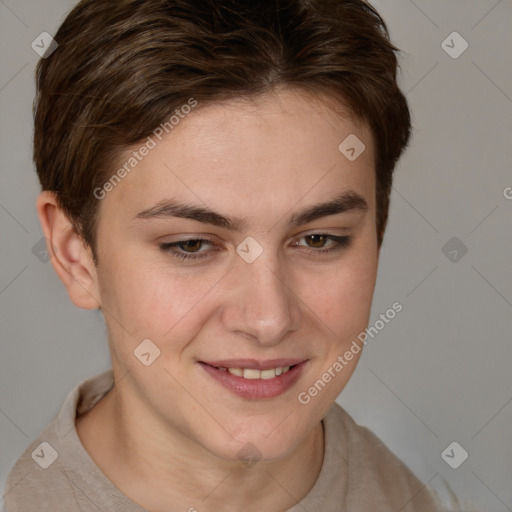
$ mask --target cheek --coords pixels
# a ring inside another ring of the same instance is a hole
[[[362,256],[355,253],[348,258],[344,259],[328,273],[323,273],[318,280],[307,280],[304,284],[304,296],[309,298],[304,301],[330,329],[331,333],[339,343],[348,343],[366,327],[369,320],[377,272],[377,259],[368,255]]]
[[[201,312],[208,303],[213,290],[222,277],[222,269],[206,272],[196,270],[178,271],[166,264],[165,259],[152,260],[135,255],[133,258],[111,259],[111,263],[102,270],[100,282],[102,304],[134,339],[153,338],[162,342],[170,336],[179,338],[184,328],[190,330],[191,320],[195,330],[201,327]],[[116,322],[109,322],[116,328]]]

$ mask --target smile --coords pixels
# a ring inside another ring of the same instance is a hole
[[[198,361],[198,363],[214,381],[236,395],[245,399],[256,400],[274,398],[289,390],[299,379],[308,361],[296,359],[283,359],[270,361],[240,360],[207,362]]]
[[[279,367],[272,369],[265,370],[261,370],[246,368],[245,369],[239,368],[218,368],[222,371],[227,371],[233,375],[247,379],[251,380],[260,379],[266,380],[274,378],[289,371],[291,367],[289,365],[284,367]]]

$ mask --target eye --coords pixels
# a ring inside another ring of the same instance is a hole
[[[180,260],[189,259],[199,259],[208,256],[209,251],[205,250],[201,250],[206,244],[213,245],[209,240],[203,239],[189,239],[173,242],[160,244],[160,248],[164,251],[169,253],[176,258]]]
[[[305,247],[313,250],[309,252],[318,253],[326,253],[340,250],[349,246],[352,239],[350,236],[339,236],[321,233],[316,233],[303,236],[299,240],[306,240],[306,245],[298,243],[293,245]]]

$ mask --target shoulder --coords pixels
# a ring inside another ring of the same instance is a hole
[[[344,430],[344,436],[346,440],[346,458],[348,462],[348,489],[347,504],[353,504],[347,508],[361,511],[363,506],[368,510],[392,511],[399,510],[403,512],[436,512],[440,510],[438,501],[428,489],[397,456],[392,453],[377,436],[366,427],[358,425],[344,409],[335,403],[329,412],[329,417],[331,429]]]
[[[19,458],[9,473],[4,491],[6,512],[25,512],[36,510],[42,512],[59,510],[63,503],[76,503],[73,487],[64,468],[59,460],[62,449],[55,435],[52,422],[41,434],[36,440],[32,442]]]
[[[16,462],[7,477],[4,494],[6,512],[30,512],[34,510],[41,512],[54,512],[58,510],[87,510],[81,507],[83,496],[77,476],[81,468],[89,462],[77,435],[75,425],[76,414],[93,406],[112,387],[113,379],[111,370],[90,378],[76,385],[68,394],[58,414],[25,450]]]

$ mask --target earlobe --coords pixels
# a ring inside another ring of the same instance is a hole
[[[36,204],[38,215],[46,241],[49,255],[54,269],[66,288],[71,301],[78,307],[86,309],[98,309],[101,305],[98,289],[97,274],[90,248],[85,244],[79,235],[75,232],[71,223],[59,205],[55,193],[50,191],[43,191],[37,199]]]

